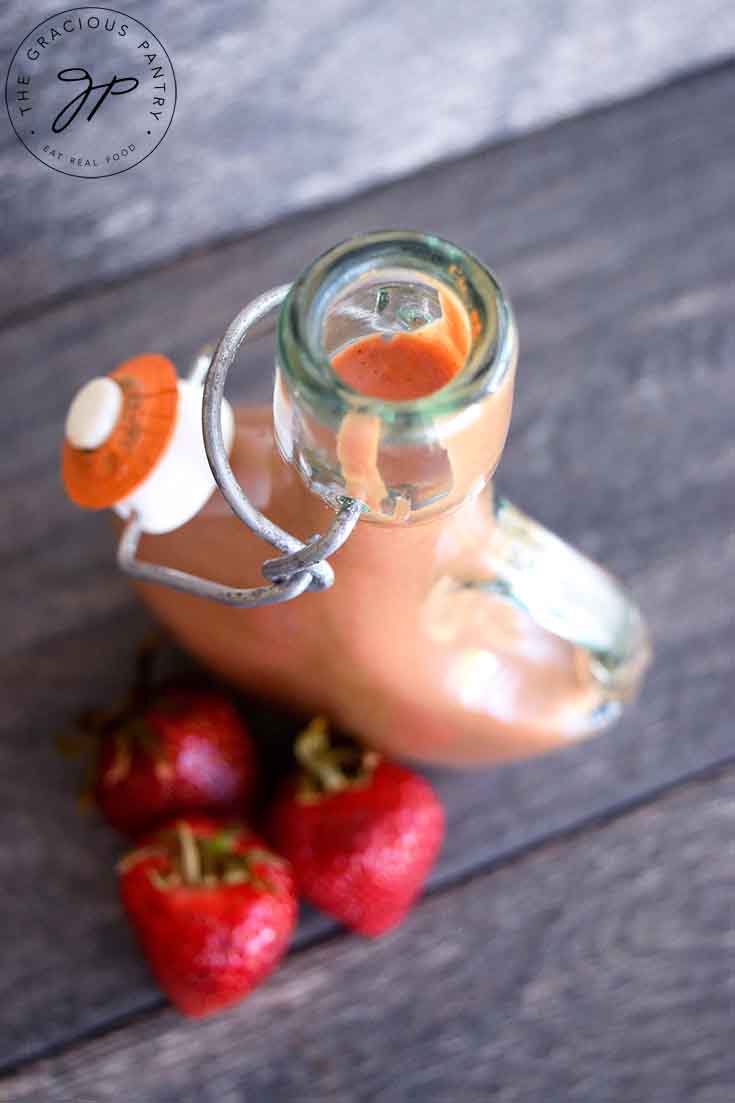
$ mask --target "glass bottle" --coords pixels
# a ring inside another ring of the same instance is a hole
[[[335,576],[330,588],[306,589],[318,579],[306,571],[295,599],[241,609],[152,582],[137,583],[144,601],[182,644],[206,665],[241,687],[307,710],[326,712],[335,723],[389,752],[454,764],[481,763],[538,753],[600,730],[614,720],[637,689],[649,658],[647,634],[639,611],[614,578],[494,493],[491,480],[500,459],[510,421],[517,356],[517,334],[511,307],[492,273],[465,251],[434,236],[399,231],[368,234],[342,243],[314,261],[291,287],[279,311],[273,407],[221,408],[221,440],[229,455],[229,468],[254,507],[307,546],[314,533],[325,533],[346,502],[360,502],[360,520],[329,561]],[[204,478],[203,444],[192,428],[201,404],[200,373],[180,387],[172,442],[156,443],[154,459],[138,465],[114,502],[94,500],[129,518],[136,509],[145,529],[134,561],[155,563],[232,587],[262,587],[266,544],[237,518],[220,490],[195,492],[179,518],[156,524],[180,492]],[[357,389],[334,370],[339,353],[375,333],[388,344],[398,333],[446,341],[450,323],[462,348],[461,368],[444,386],[418,397],[387,400]],[[92,464],[106,446],[102,432],[75,432],[71,408],[64,458]],[[105,418],[119,435],[123,417],[109,408]],[[117,452],[136,453],[131,427]],[[130,568],[130,547],[120,560]]]

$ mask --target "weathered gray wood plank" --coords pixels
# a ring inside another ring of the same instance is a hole
[[[732,752],[733,623],[729,601],[735,560],[731,411],[733,402],[735,233],[733,177],[735,71],[723,72],[432,171],[330,211],[291,222],[112,289],[103,290],[1,334],[5,397],[0,416],[4,523],[0,528],[4,586],[0,734],[0,881],[15,886],[0,911],[2,1060],[12,1064],[158,1001],[118,912],[112,868],[116,845],[105,829],[78,818],[73,806],[74,777],[53,749],[52,735],[78,708],[121,691],[135,643],[147,622],[113,565],[107,528],[100,518],[78,513],[62,499],[55,465],[65,406],[77,383],[139,350],[157,348],[181,360],[224,325],[250,294],[287,278],[327,245],[361,228],[409,223],[437,230],[473,249],[501,272],[518,308],[523,350],[514,426],[500,481],[503,489],[574,542],[603,557],[630,581],[652,621],[658,656],[640,705],[615,732],[551,758],[477,774],[435,774],[449,812],[449,838],[436,875],[442,879]],[[267,394],[270,348],[262,341],[242,375],[241,391]]]
[[[393,936],[373,944],[351,937],[297,955],[244,1005],[216,1019],[191,1025],[168,1009],[52,1060],[41,1062],[5,1085],[9,1103],[97,1103],[135,1097],[151,1103],[252,1103],[262,1100],[337,1101],[473,1101],[600,1103],[730,1103],[735,1072],[732,1038],[735,974],[733,970],[732,884],[735,871],[735,775],[691,787],[633,815],[567,840],[429,900]]]
[[[36,162],[20,145],[7,122],[0,129],[0,192],[4,212],[0,282],[0,313],[162,260],[217,237],[250,231],[283,215],[329,201],[507,136],[653,86],[671,76],[728,56],[735,41],[735,8],[725,0],[616,0],[530,0],[506,10],[481,0],[396,5],[388,0],[335,0],[319,4],[277,0],[261,3],[221,0],[216,4],[183,4],[178,0],[129,0],[124,9],[142,19],[163,42],[173,60],[179,87],[177,114],[168,136],[151,158],[130,172],[92,182],[65,177]],[[57,0],[7,0],[0,9],[0,37],[8,57],[37,21],[63,7]],[[99,67],[104,72],[104,36],[100,43]]]

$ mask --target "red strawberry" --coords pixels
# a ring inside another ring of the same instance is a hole
[[[376,936],[399,924],[417,897],[441,847],[444,830],[444,810],[430,784],[416,773],[353,745],[330,743],[325,720],[318,717],[297,740],[296,754],[304,769],[300,777],[285,784],[276,801],[271,817],[271,836],[278,850],[291,862],[299,890],[314,904],[365,935]]]
[[[157,982],[180,1011],[189,1016],[202,1017],[241,1000],[274,969],[287,948],[298,910],[289,864],[266,849],[261,841],[244,825],[227,826],[202,816],[175,820],[141,842],[120,864],[120,890],[124,906]]]
[[[172,687],[157,692],[143,704],[136,702],[101,726],[105,732],[98,760],[94,790],[98,806],[111,825],[124,834],[136,836],[168,817],[191,812],[204,812],[227,817],[242,817],[253,795],[256,779],[256,755],[250,736],[230,701],[218,692]]]

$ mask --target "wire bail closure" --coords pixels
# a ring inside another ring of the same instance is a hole
[[[248,608],[289,601],[308,590],[325,590],[334,583],[334,571],[326,560],[348,539],[363,509],[358,501],[345,497],[332,525],[324,536],[315,535],[305,544],[260,513],[247,498],[229,463],[221,426],[221,408],[227,376],[240,347],[252,328],[278,310],[289,293],[291,284],[284,284],[265,292],[246,305],[232,321],[211,358],[205,352],[198,357],[189,375],[190,381],[203,382],[202,427],[205,451],[216,482],[234,514],[254,532],[284,554],[264,562],[262,570],[267,582],[263,587],[235,588],[172,568],[139,560],[136,556],[142,529],[137,515],[133,514],[126,523],[118,545],[117,560],[120,569],[140,581],[156,583],[232,606]]]

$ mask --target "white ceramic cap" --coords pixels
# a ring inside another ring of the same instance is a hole
[[[216,484],[206,456],[202,432],[202,407],[203,387],[189,380],[178,380],[178,401],[175,428],[166,450],[148,477],[128,496],[114,505],[115,512],[124,519],[136,512],[144,532],[155,533],[168,532],[180,527],[197,514],[211,496]],[[225,446],[229,455],[234,441],[234,414],[228,402],[222,399],[221,422]]]
[[[98,377],[91,380],[78,391],[69,407],[65,427],[65,436],[69,444],[78,449],[93,450],[101,446],[108,439],[115,427],[123,405],[123,392],[118,383],[109,377]]]

